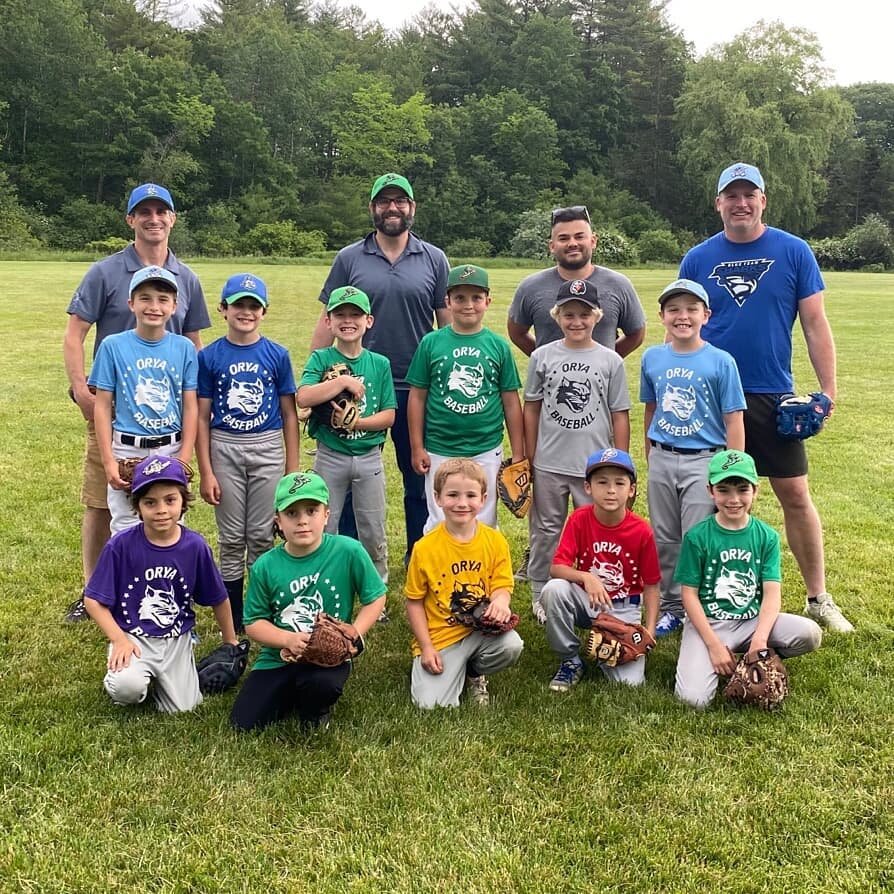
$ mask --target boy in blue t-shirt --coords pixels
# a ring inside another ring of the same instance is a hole
[[[297,471],[299,463],[298,423],[295,402],[296,387],[288,350],[260,334],[260,325],[270,303],[265,283],[252,273],[239,273],[228,278],[222,289],[220,307],[227,324],[227,334],[198,353],[198,432],[196,450],[201,480],[201,497],[214,507],[218,531],[220,566],[230,599],[236,630],[241,632],[245,569],[273,545],[272,509],[276,485],[284,473]]]
[[[96,388],[95,423],[98,443],[108,484],[108,504],[111,517],[110,529],[113,534],[140,522],[129,501],[128,482],[121,477],[118,464],[119,459],[144,457],[150,454],[174,455],[186,464],[191,459],[195,442],[197,422],[197,365],[195,348],[189,339],[166,331],[165,326],[176,310],[178,287],[176,277],[164,267],[150,266],[139,269],[131,279],[128,304],[136,319],[135,328],[105,338],[99,348],[88,382]]]

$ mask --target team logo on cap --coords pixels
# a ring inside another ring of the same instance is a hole
[[[288,492],[290,495],[295,493],[302,487],[310,483],[312,479],[307,475],[296,472],[293,483]]]
[[[587,282],[580,280],[575,280],[570,283],[569,292],[573,295],[581,295],[586,293],[587,289]]]
[[[733,467],[744,460],[741,455],[734,452],[729,452],[727,459],[722,463],[721,469],[725,471]]]
[[[603,460],[612,459],[618,455],[618,451],[614,448],[608,448],[603,451]]]
[[[170,464],[170,460],[156,459],[146,465],[143,470],[144,475],[147,476],[156,475],[166,470]]]
[[[467,279],[475,275],[476,271],[475,267],[471,265],[467,265],[461,272],[459,276],[460,279]]]
[[[749,175],[749,169],[744,165],[737,165],[732,171],[732,177],[735,179],[747,179]]]
[[[146,187],[145,192],[147,196],[154,196],[158,194],[157,188],[152,183]]]
[[[401,177],[397,174],[389,174],[385,176],[384,181],[385,184],[389,184],[394,182]]]
[[[359,294],[359,290],[351,286],[348,286],[343,289],[342,294],[342,298],[347,298],[352,297]]]
[[[246,277],[241,284],[241,288],[249,290],[254,290],[257,288],[257,284],[255,280],[251,277]]]

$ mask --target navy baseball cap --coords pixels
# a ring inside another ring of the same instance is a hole
[[[710,308],[709,296],[704,288],[697,282],[687,279],[678,279],[666,286],[659,296],[658,301],[659,305],[663,306],[665,302],[675,295],[682,294],[690,294],[699,299],[705,304],[707,308]]]
[[[145,458],[134,469],[131,490],[132,495],[138,495],[141,491],[158,482],[168,482],[188,487],[188,482],[185,468],[182,462],[175,457],[154,455]]]
[[[142,268],[134,273],[131,279],[129,290],[130,296],[141,285],[149,281],[163,282],[172,287],[175,293],[179,291],[176,277],[168,269],[161,267],[152,265]]]
[[[260,278],[250,273],[238,273],[229,277],[222,288],[221,297],[221,302],[228,305],[243,297],[253,298],[266,308],[268,304],[268,299],[266,285]]]
[[[718,195],[733,182],[737,180],[744,180],[751,183],[762,191],[766,191],[763,176],[757,167],[746,163],[739,162],[731,165],[724,170],[719,177],[717,191]]]
[[[591,454],[587,461],[585,478],[589,478],[592,472],[598,468],[609,466],[621,468],[629,474],[635,483],[637,479],[636,470],[632,459],[628,453],[613,447],[609,447]]]
[[[584,279],[576,279],[562,283],[559,289],[556,300],[556,306],[561,306],[573,300],[580,301],[596,309],[601,309],[595,285]]]
[[[156,199],[162,202],[173,212],[175,209],[172,197],[170,193],[165,187],[152,183],[145,183],[138,186],[131,192],[127,207],[127,214],[130,214],[137,205],[146,200],[151,199]]]

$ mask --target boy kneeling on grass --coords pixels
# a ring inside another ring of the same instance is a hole
[[[750,515],[759,480],[753,458],[742,451],[726,450],[713,455],[708,468],[708,489],[717,511],[685,533],[675,576],[681,587],[683,606],[686,612],[676,672],[676,696],[696,708],[706,708],[717,691],[718,677],[731,675],[737,663],[736,652],[751,653],[771,646],[783,657],[801,656],[820,647],[822,629],[810,618],[781,612],[780,537],[771,527]]]
[[[196,622],[192,602],[212,607],[224,641],[238,646],[226,589],[207,542],[197,533],[179,524],[193,497],[189,491],[184,466],[176,457],[156,455],[147,457],[134,468],[130,500],[141,522],[113,536],[104,548],[85,590],[85,609],[109,640],[107,671],[103,685],[115,704],[141,704],[150,692],[159,710],[168,713],[191,710],[202,702],[191,634]]]

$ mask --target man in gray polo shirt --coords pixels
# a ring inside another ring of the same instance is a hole
[[[508,313],[507,330],[511,341],[529,356],[537,346],[562,338],[561,329],[549,315],[560,286],[568,280],[585,279],[595,286],[603,317],[593,332],[594,340],[606,347],[614,349],[623,359],[644,341],[646,320],[641,304],[631,282],[627,277],[608,268],[593,265],[592,257],[598,237],[593,233],[587,209],[583,206],[573,206],[552,211],[549,248],[556,262],[555,267],[527,276],[518,286]],[[529,333],[533,325],[534,337]]]
[[[333,289],[348,285],[357,287],[369,295],[374,324],[364,336],[363,347],[387,356],[391,363],[398,404],[394,426],[391,430],[398,465],[403,478],[407,557],[420,536],[428,514],[424,490],[424,477],[413,472],[406,417],[409,388],[405,375],[421,338],[437,324],[439,328],[451,322],[446,305],[446,286],[449,267],[444,251],[411,233],[416,207],[412,187],[406,177],[388,172],[374,182],[370,196],[369,209],[375,229],[364,238],[343,248],[338,252],[319,296],[323,309],[312,337],[311,351],[331,344],[332,338],[325,321],[325,306]]]
[[[110,516],[106,501],[107,483],[97,444],[93,422],[94,397],[87,385],[84,345],[90,328],[96,326],[93,357],[106,336],[135,327],[135,318],[128,305],[130,280],[136,271],[148,265],[164,266],[178,279],[178,298],[176,312],[167,325],[170,330],[190,338],[197,350],[201,348],[199,331],[211,325],[202,289],[197,277],[186,265],[179,262],[168,247],[170,233],[176,221],[173,199],[165,187],[145,182],[131,191],[125,219],[134,233],[134,241],[123,250],[92,265],[75,292],[67,309],[68,319],[63,345],[64,364],[70,385],[69,394],[77,404],[87,424],[87,442],[81,500],[85,508],[81,533],[82,559],[85,582],[91,576],[99,555],[109,536]],[[80,597],[68,607],[65,620],[73,623],[87,618],[83,602]]]

